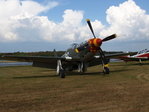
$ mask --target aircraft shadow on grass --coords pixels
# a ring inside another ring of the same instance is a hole
[[[142,63],[142,67],[144,65],[149,65],[149,63]],[[133,65],[141,65],[138,63],[133,63],[135,64],[130,64]]]
[[[149,65],[149,63],[141,63],[143,64],[137,63],[128,63],[124,64],[115,64],[111,66],[127,66],[138,65],[138,66],[140,65],[144,66],[142,65]]]
[[[58,77],[55,75],[43,75],[41,76],[30,76],[18,77],[11,77],[14,79],[19,79],[32,78],[40,78],[53,77]]]
[[[140,63],[128,63],[130,64],[122,65],[113,65],[116,66],[138,66],[149,65],[148,63],[144,63],[140,65]]]
[[[70,72],[69,74],[66,73],[67,76],[72,76],[81,75],[79,76],[83,75],[81,76],[90,75],[104,75],[102,74],[104,73],[100,72],[86,73]],[[35,76],[30,76],[16,77],[11,77],[14,79],[18,79],[31,78],[40,78],[53,77],[57,77],[57,75],[53,74],[55,75],[49,75]]]
[[[97,72],[85,73],[71,72],[67,73],[66,71],[66,75],[69,76],[77,76],[75,75],[82,76],[90,75],[95,76],[99,75],[102,76],[100,75],[107,76],[111,75],[109,74],[105,74],[103,75],[103,72]],[[55,75],[48,75],[34,76],[30,76],[16,77],[11,77],[14,79],[24,79],[27,78],[25,79],[30,78],[42,78],[53,77],[57,77],[57,75],[53,74]],[[135,69],[123,69],[121,70],[114,70],[110,72],[113,73],[119,73],[125,71],[130,71]]]
[[[126,71],[131,71],[136,69],[120,69],[122,70],[118,70],[112,71],[111,69],[111,73],[118,73]]]

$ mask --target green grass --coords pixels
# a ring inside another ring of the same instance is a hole
[[[137,62],[123,63],[125,62],[114,62],[110,63],[110,74],[106,75],[103,75],[101,65],[89,68],[86,73],[77,73],[77,71],[71,72],[67,72],[66,78],[62,79],[57,76],[55,70],[43,68],[39,68],[30,66],[20,66],[4,67],[0,67],[0,106],[1,112],[9,112],[7,111],[16,112],[16,111],[23,112],[34,112],[38,111],[47,112],[79,112],[77,111],[86,112],[91,112],[96,111],[107,112],[111,111],[122,112],[126,111],[129,112],[136,111],[143,112],[147,112],[149,109],[148,104],[149,106],[149,75],[148,71],[149,61],[147,61],[141,66],[137,65]]]

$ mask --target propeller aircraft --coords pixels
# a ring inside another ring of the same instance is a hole
[[[94,38],[92,38],[87,41],[83,42],[80,44],[75,43],[71,44],[69,48],[67,50],[62,56],[58,56],[55,50],[54,51],[54,57],[46,56],[20,56],[4,55],[3,54],[2,59],[7,60],[11,60],[29,62],[33,62],[33,66],[40,67],[44,67],[49,68],[56,69],[57,73],[61,78],[65,78],[65,72],[66,70],[71,71],[77,69],[78,69],[78,72],[85,72],[87,69],[87,67],[93,66],[97,65],[102,64],[103,68],[103,73],[105,74],[109,74],[110,71],[109,70],[108,64],[110,59],[122,56],[134,54],[135,53],[124,53],[108,55],[105,56],[105,55],[101,48],[102,42],[105,42],[110,40],[116,38],[116,34],[111,35],[103,39],[97,38],[96,37],[93,30],[91,23],[89,19],[86,19],[87,23],[92,33]],[[98,56],[95,54],[99,53],[100,55]]]
[[[144,61],[149,60],[149,50],[145,49],[144,49],[140,51],[136,54],[131,56],[130,55],[126,56],[123,56],[119,57],[119,59],[125,61],[125,62],[132,61],[139,61],[139,65],[142,65],[142,61]]]

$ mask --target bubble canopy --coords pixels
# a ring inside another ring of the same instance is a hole
[[[72,43],[71,45],[70,43],[69,49],[74,49],[79,45],[76,43]]]
[[[138,54],[149,53],[149,50],[147,49],[146,49],[139,51]]]

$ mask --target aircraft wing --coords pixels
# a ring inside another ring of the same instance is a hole
[[[129,61],[139,61],[139,59],[143,60],[141,61],[148,60],[148,57],[130,57],[132,56],[128,57],[123,56],[119,58],[120,60]]]
[[[129,53],[119,53],[115,54],[105,55],[108,62],[111,60],[109,59],[118,59],[122,56],[133,55],[137,53],[138,52],[133,52]],[[93,66],[97,65],[102,64],[101,59],[101,57],[99,56],[94,56],[94,58],[90,61],[89,66]]]
[[[54,64],[57,60],[68,61],[73,61],[71,60],[76,61],[78,61],[78,59],[73,59],[70,57],[57,57],[43,56],[15,56],[7,55],[3,55],[2,58],[4,60],[11,60],[15,61],[28,62],[35,62],[33,61],[42,62],[52,62],[50,63],[54,62]]]
[[[4,60],[10,60],[24,62],[33,62],[33,66],[40,67],[49,68],[56,69],[57,65],[57,60],[61,60],[63,62],[63,66],[70,66],[75,63],[73,62],[77,62],[82,61],[78,58],[77,60],[77,58],[73,59],[72,57],[61,57],[55,56],[57,57],[43,56],[19,56],[7,55],[3,55],[2,58]],[[114,54],[106,55],[107,60],[108,60],[120,57],[123,56],[136,54],[134,53],[121,53],[117,54]],[[89,59],[90,64],[88,65],[93,66],[100,64],[101,64],[101,58],[100,56],[97,56],[93,57],[90,61]]]
[[[53,63],[57,62],[57,60],[60,60],[68,62],[71,61],[80,61],[79,57],[77,60],[77,58],[73,59],[72,57],[58,57],[44,56],[19,56],[7,55],[3,55],[2,58],[4,60],[11,60],[15,61],[28,62],[43,62],[50,63],[48,62]],[[106,55],[106,58],[109,59],[113,58],[117,58],[121,56],[129,55],[133,55],[134,53],[135,52],[131,53],[122,53],[116,54]],[[98,59],[101,57],[99,56],[95,56],[94,59]]]
[[[138,52],[131,52],[129,53],[119,53],[115,54],[105,55],[106,57],[106,59],[118,59],[122,56],[133,55],[137,53]],[[99,59],[101,57],[99,56],[95,56],[95,58]]]
[[[72,57],[57,57],[43,56],[17,56],[7,55],[3,55],[2,58],[4,60],[10,60],[24,62],[33,62],[33,66],[40,67],[51,68],[55,69],[57,65],[57,60],[60,60],[64,62],[64,64],[68,64],[73,61],[81,61],[78,59],[72,59]]]

